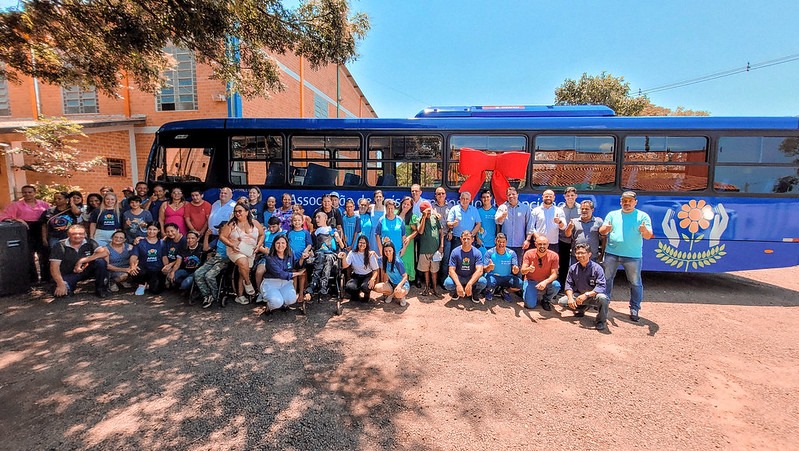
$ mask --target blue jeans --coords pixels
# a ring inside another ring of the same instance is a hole
[[[631,297],[629,306],[631,310],[640,311],[643,294],[643,290],[641,274],[642,258],[623,257],[607,253],[605,254],[603,265],[606,281],[606,294],[611,300],[614,279],[619,265],[623,266],[626,274],[627,279],[630,285]]]
[[[497,287],[503,288],[522,289],[522,281],[520,277],[516,275],[500,276],[493,273],[490,273],[487,277],[486,291],[489,292],[493,291]]]
[[[561,286],[559,282],[555,280],[548,284],[546,288],[542,291],[538,290],[536,286],[539,282],[532,280],[525,279],[523,286],[523,295],[525,307],[530,308],[535,308],[539,301],[544,302],[552,303],[554,298],[560,290]]]
[[[452,278],[449,275],[444,282],[444,289],[448,291],[454,298],[457,294],[456,285]],[[478,280],[474,283],[473,288],[473,294],[478,294],[486,288],[487,282],[486,278],[484,276],[480,276]],[[461,286],[465,286],[468,282],[470,278],[458,276]]]
[[[194,281],[194,277],[193,273],[189,273],[186,269],[179,269],[175,272],[174,279],[174,284],[179,286],[179,289],[183,291],[190,289]]]

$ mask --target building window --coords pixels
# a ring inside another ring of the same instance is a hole
[[[326,100],[322,97],[315,93],[314,98],[314,118],[329,118],[328,111],[328,105]]]
[[[108,176],[118,176],[125,177],[126,173],[125,160],[123,159],[107,158],[106,162],[108,170]]]
[[[79,86],[70,86],[66,87],[62,87],[62,93],[64,114],[94,114],[99,113],[96,89],[93,87],[84,89]]]
[[[11,115],[9,94],[8,89],[8,85],[7,81],[4,77],[0,77],[0,116],[9,116]]]
[[[176,63],[172,69],[164,71],[163,75],[166,80],[166,84],[156,96],[156,111],[197,110],[196,62],[194,55],[190,50],[186,49],[169,46],[163,50],[170,54],[174,59]]]

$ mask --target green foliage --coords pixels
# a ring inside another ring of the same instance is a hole
[[[162,72],[173,64],[161,49],[171,44],[194,51],[198,61],[210,65],[214,78],[231,84],[231,89],[247,97],[267,95],[269,91],[282,89],[277,65],[266,51],[276,54],[292,52],[307,59],[313,67],[328,64],[342,64],[356,57],[356,43],[369,29],[368,18],[362,13],[351,14],[347,0],[305,0],[295,9],[285,8],[281,0],[23,0],[21,9],[0,12],[0,63],[0,75],[15,81],[19,73],[37,77],[50,84],[95,86],[104,94],[115,95],[126,73],[141,89],[154,94],[163,84]],[[238,62],[233,54],[241,55]]]
[[[34,145],[4,150],[0,150],[0,154],[24,154],[27,158],[28,162],[15,168],[34,172],[47,173],[67,178],[71,178],[74,172],[87,172],[96,166],[104,164],[103,158],[98,156],[90,160],[80,161],[80,151],[73,145],[80,141],[75,136],[84,136],[81,125],[70,121],[65,118],[43,118],[34,125],[16,132],[25,134],[26,141]]]
[[[79,186],[57,183],[47,184],[39,183],[35,185],[37,189],[37,198],[45,201],[52,205],[54,204],[53,198],[56,193],[61,192],[82,191]]]
[[[584,72],[579,80],[566,79],[562,85],[555,90],[555,102],[559,105],[583,105],[588,104],[605,105],[613,109],[617,115],[626,116],[635,116],[640,114],[649,101],[645,96],[631,97],[629,83],[625,82],[623,77],[615,77],[610,74],[603,72],[597,76],[590,76]]]

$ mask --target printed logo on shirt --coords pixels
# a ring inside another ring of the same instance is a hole
[[[471,259],[468,257],[464,257],[462,261],[461,268],[463,271],[467,271],[470,269],[471,263]]]
[[[147,261],[149,262],[153,262],[157,261],[157,255],[158,253],[156,249],[149,249],[147,252]]]

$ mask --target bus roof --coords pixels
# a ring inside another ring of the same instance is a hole
[[[615,116],[615,111],[604,105],[521,105],[517,106],[449,106],[429,107],[424,109],[414,117],[419,118],[468,117],[492,117],[496,118],[503,117],[610,117]]]
[[[456,131],[533,131],[566,130],[577,132],[624,130],[777,130],[793,131],[799,130],[799,117],[619,117],[608,117],[449,117],[394,119],[372,118],[326,119],[298,118],[235,118],[201,119],[170,122],[163,125],[158,132],[205,129],[232,129],[307,130],[357,131],[366,130],[399,131],[451,130]]]

